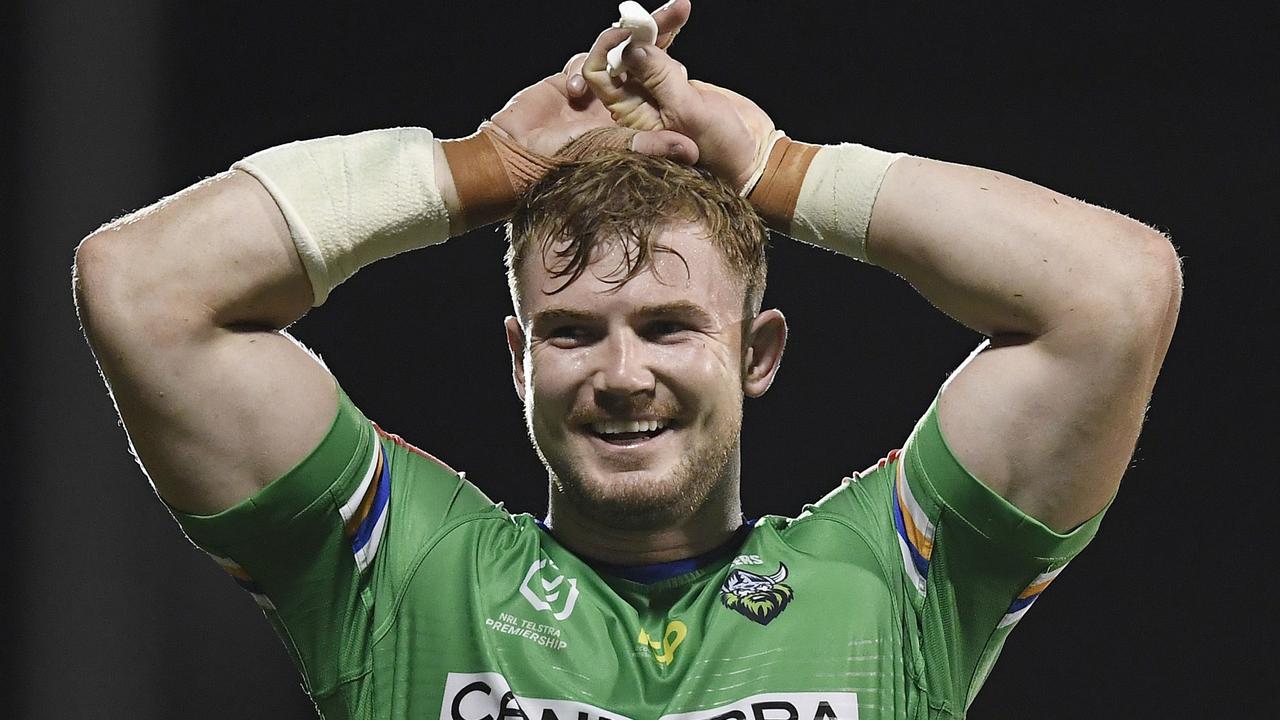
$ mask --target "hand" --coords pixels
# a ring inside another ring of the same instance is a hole
[[[589,130],[614,124],[610,112],[590,91],[580,72],[589,55],[580,53],[569,60],[561,72],[546,78],[516,94],[490,119],[495,128],[531,151],[549,157],[555,155],[560,148]],[[663,155],[691,164],[698,159],[697,148],[691,140],[676,133],[658,128],[640,128],[641,132],[632,139],[632,149],[650,154]],[[659,29],[658,43],[669,45],[688,19],[690,12],[689,0],[673,0],[651,14]],[[626,38],[626,31],[621,29],[622,37]]]
[[[775,126],[766,113],[748,98],[712,84],[689,80],[686,68],[655,45],[629,45],[623,57],[627,72],[621,77],[610,77],[606,68],[608,51],[628,37],[627,30],[611,28],[598,37],[582,67],[583,76],[597,98],[618,124],[643,131],[673,130],[693,140],[700,154],[699,163],[736,189],[742,189],[762,161]]]

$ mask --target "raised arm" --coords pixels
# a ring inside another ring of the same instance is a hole
[[[571,97],[567,82],[581,55],[564,70],[518,93],[481,132],[460,141],[436,141],[426,129],[408,128],[298,143],[253,155],[237,167],[95,231],[82,242],[76,254],[75,289],[81,320],[138,458],[163,499],[188,513],[214,513],[239,502],[291,468],[319,442],[336,415],[335,381],[317,359],[283,331],[358,267],[377,258],[438,242],[504,216],[522,185],[538,175],[561,145],[588,130],[611,123],[608,112],[590,98]],[[654,15],[667,43],[688,17],[688,3],[682,0]],[[637,149],[670,147],[670,133],[646,133],[634,139]]]
[[[939,400],[940,426],[958,458],[974,475],[1029,514],[1060,532],[1072,529],[1102,509],[1114,493],[1134,451],[1145,411],[1172,335],[1181,297],[1181,274],[1176,252],[1164,236],[1133,220],[1002,173],[908,156],[890,166],[874,205],[866,241],[869,260],[905,278],[938,308],[990,338],[949,380]]]
[[[625,83],[602,73],[604,52],[619,40],[607,32],[592,50],[582,73],[610,108],[628,123],[683,131],[699,145],[703,165],[747,192],[774,229],[871,262],[902,276],[939,309],[990,338],[945,385],[939,407],[940,424],[957,458],[976,476],[1027,513],[1062,532],[1096,514],[1108,502],[1131,458],[1152,388],[1169,343],[1180,302],[1181,278],[1177,255],[1166,237],[1136,221],[1001,173],[913,157],[898,157],[859,146],[818,147],[778,138],[768,117],[745,97],[688,78],[684,68],[654,46],[630,48],[624,57],[629,73]]]
[[[283,217],[269,193],[252,176],[238,171],[221,174],[94,232],[82,242],[76,254],[75,289],[81,321],[136,454],[161,496],[176,507],[192,513],[212,513],[234,504],[287,470],[320,440],[336,410],[336,390],[327,370],[281,330],[303,315],[312,305],[312,290]]]

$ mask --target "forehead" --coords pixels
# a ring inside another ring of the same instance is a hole
[[[623,285],[613,282],[626,274],[626,246],[617,240],[603,243],[587,269],[579,278],[559,292],[552,293],[563,285],[567,277],[556,277],[545,267],[538,253],[530,253],[519,270],[521,313],[525,320],[547,307],[565,308],[595,313],[602,313],[676,302],[692,303],[723,320],[741,319],[745,289],[742,281],[730,270],[722,252],[710,242],[701,226],[682,222],[655,230],[654,245],[671,249],[653,253],[653,265]]]

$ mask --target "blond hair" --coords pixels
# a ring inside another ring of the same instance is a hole
[[[655,240],[661,230],[672,223],[685,222],[697,224],[744,286],[744,309],[750,317],[759,311],[766,282],[766,230],[751,204],[710,173],[663,158],[616,150],[586,159],[566,162],[546,173],[519,200],[506,229],[509,243],[506,259],[508,281],[514,303],[519,311],[519,270],[531,255],[537,255],[553,278],[565,278],[553,294],[571,285],[614,241],[623,243],[623,262],[600,279],[620,287],[654,266],[657,253],[672,253],[685,262],[677,251]]]

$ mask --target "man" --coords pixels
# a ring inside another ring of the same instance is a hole
[[[689,13],[678,1],[658,11],[659,45],[633,43],[615,75],[605,57],[626,35],[611,29],[562,73],[521,92],[475,136],[441,143],[421,128],[384,131],[273,148],[84,240],[76,259],[81,317],[141,464],[188,534],[250,591],[277,627],[325,717],[961,718],[1009,633],[1041,591],[1090,540],[1129,460],[1176,315],[1181,291],[1177,259],[1166,238],[1136,222],[1001,174],[851,146],[813,147],[780,136],[765,113],[740,95],[693,81],[662,51]],[[514,377],[535,448],[549,470],[550,504],[546,522],[508,514],[447,466],[368,422],[319,363],[281,331],[362,265],[511,215],[510,279],[516,314],[505,321]],[[780,312],[760,309],[764,280],[763,233],[743,195],[774,228],[900,274],[945,313],[990,337],[949,380],[903,447],[793,519],[772,517],[744,524],[739,499],[742,398],[764,394],[779,368],[787,331]]]

